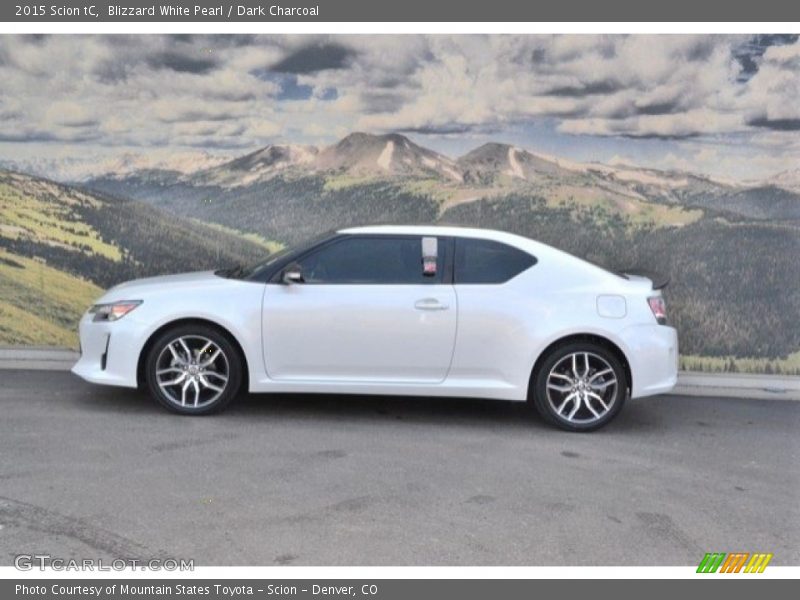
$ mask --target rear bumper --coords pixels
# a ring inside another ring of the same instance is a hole
[[[631,397],[636,398],[670,392],[677,385],[678,362],[678,344],[677,331],[672,327],[656,324],[635,326],[624,329],[620,334],[627,347],[627,357],[630,364],[632,378]]]
[[[93,383],[126,387],[137,387],[138,337],[134,334],[137,328],[133,321],[120,320],[115,322],[93,322],[92,315],[87,314],[81,319],[79,328],[81,355],[77,363],[72,367],[71,372],[86,380]]]

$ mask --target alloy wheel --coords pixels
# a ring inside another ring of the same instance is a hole
[[[182,408],[201,408],[212,404],[225,392],[230,375],[230,367],[228,359],[221,347],[209,338],[198,335],[183,335],[168,342],[158,355],[155,367],[156,382],[165,397],[172,403]]]
[[[556,416],[572,424],[588,425],[601,420],[613,407],[617,400],[619,385],[613,368],[603,357],[591,352],[573,352],[560,359],[551,369],[546,380],[546,392],[547,400]]]

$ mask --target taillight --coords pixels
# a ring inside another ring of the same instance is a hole
[[[664,325],[667,323],[666,304],[662,296],[658,296],[648,298],[648,303],[652,312],[658,323]]]

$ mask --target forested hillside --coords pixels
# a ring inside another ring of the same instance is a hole
[[[268,253],[268,246],[252,242],[241,237],[134,201],[93,194],[49,181],[7,171],[0,171],[0,326],[0,343],[74,344],[77,321],[80,315],[104,289],[127,279],[164,273],[215,268],[219,266],[254,261]]]
[[[778,358],[800,350],[800,328],[796,327],[792,315],[800,314],[800,262],[788,258],[800,255],[800,222],[748,219],[727,210],[681,208],[670,202],[629,201],[621,204],[613,194],[596,194],[589,203],[579,193],[556,201],[535,189],[517,187],[505,194],[495,189],[489,197],[447,204],[433,194],[426,194],[424,186],[391,179],[341,184],[340,179],[317,176],[301,178],[276,177],[250,186],[234,188],[193,186],[186,183],[172,185],[169,191],[139,188],[131,193],[177,214],[196,214],[200,218],[290,243],[336,227],[377,222],[406,223],[449,223],[502,229],[530,236],[613,269],[637,267],[669,273],[672,281],[667,291],[672,319],[680,329],[682,349],[687,354],[715,356],[750,356]]]
[[[340,187],[327,186],[325,177],[313,176],[297,179],[275,178],[242,188],[229,188],[206,186],[195,186],[179,183],[169,187],[168,192],[143,185],[134,189],[117,187],[108,182],[93,182],[92,188],[126,194],[179,215],[192,215],[201,220],[219,223],[238,230],[251,232],[286,243],[294,243],[336,227],[385,222],[433,222],[439,215],[439,204],[429,198],[409,192],[400,183],[391,181],[369,181],[355,185]]]

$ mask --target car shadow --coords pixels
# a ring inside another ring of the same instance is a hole
[[[470,398],[368,395],[319,394],[249,394],[238,399],[225,413],[232,418],[262,416],[271,418],[322,419],[337,421],[402,421],[419,424],[427,423],[438,424],[521,425],[528,427],[532,425],[546,427],[538,415],[526,403]]]
[[[471,398],[391,396],[379,395],[242,393],[223,412],[207,418],[226,420],[312,420],[336,422],[349,421],[404,421],[416,423],[476,425],[501,425],[549,428],[526,403]],[[179,415],[172,415],[157,403],[143,390],[95,386],[81,382],[76,398],[84,410],[122,414],[171,416],[185,418]]]
[[[350,422],[372,422],[376,423],[401,422],[418,425],[519,428],[555,431],[556,429],[545,422],[532,407],[523,402],[455,397],[437,397],[325,394],[248,394],[238,396],[225,411],[206,418],[219,419],[227,422],[240,420],[299,421],[311,421],[335,423]],[[105,412],[185,418],[179,415],[172,415],[149,397],[146,391],[120,388],[108,388],[84,384],[78,396],[83,409]],[[597,432],[646,431],[658,427],[661,420],[654,411],[648,410],[645,402],[634,401],[626,406],[614,422]]]

